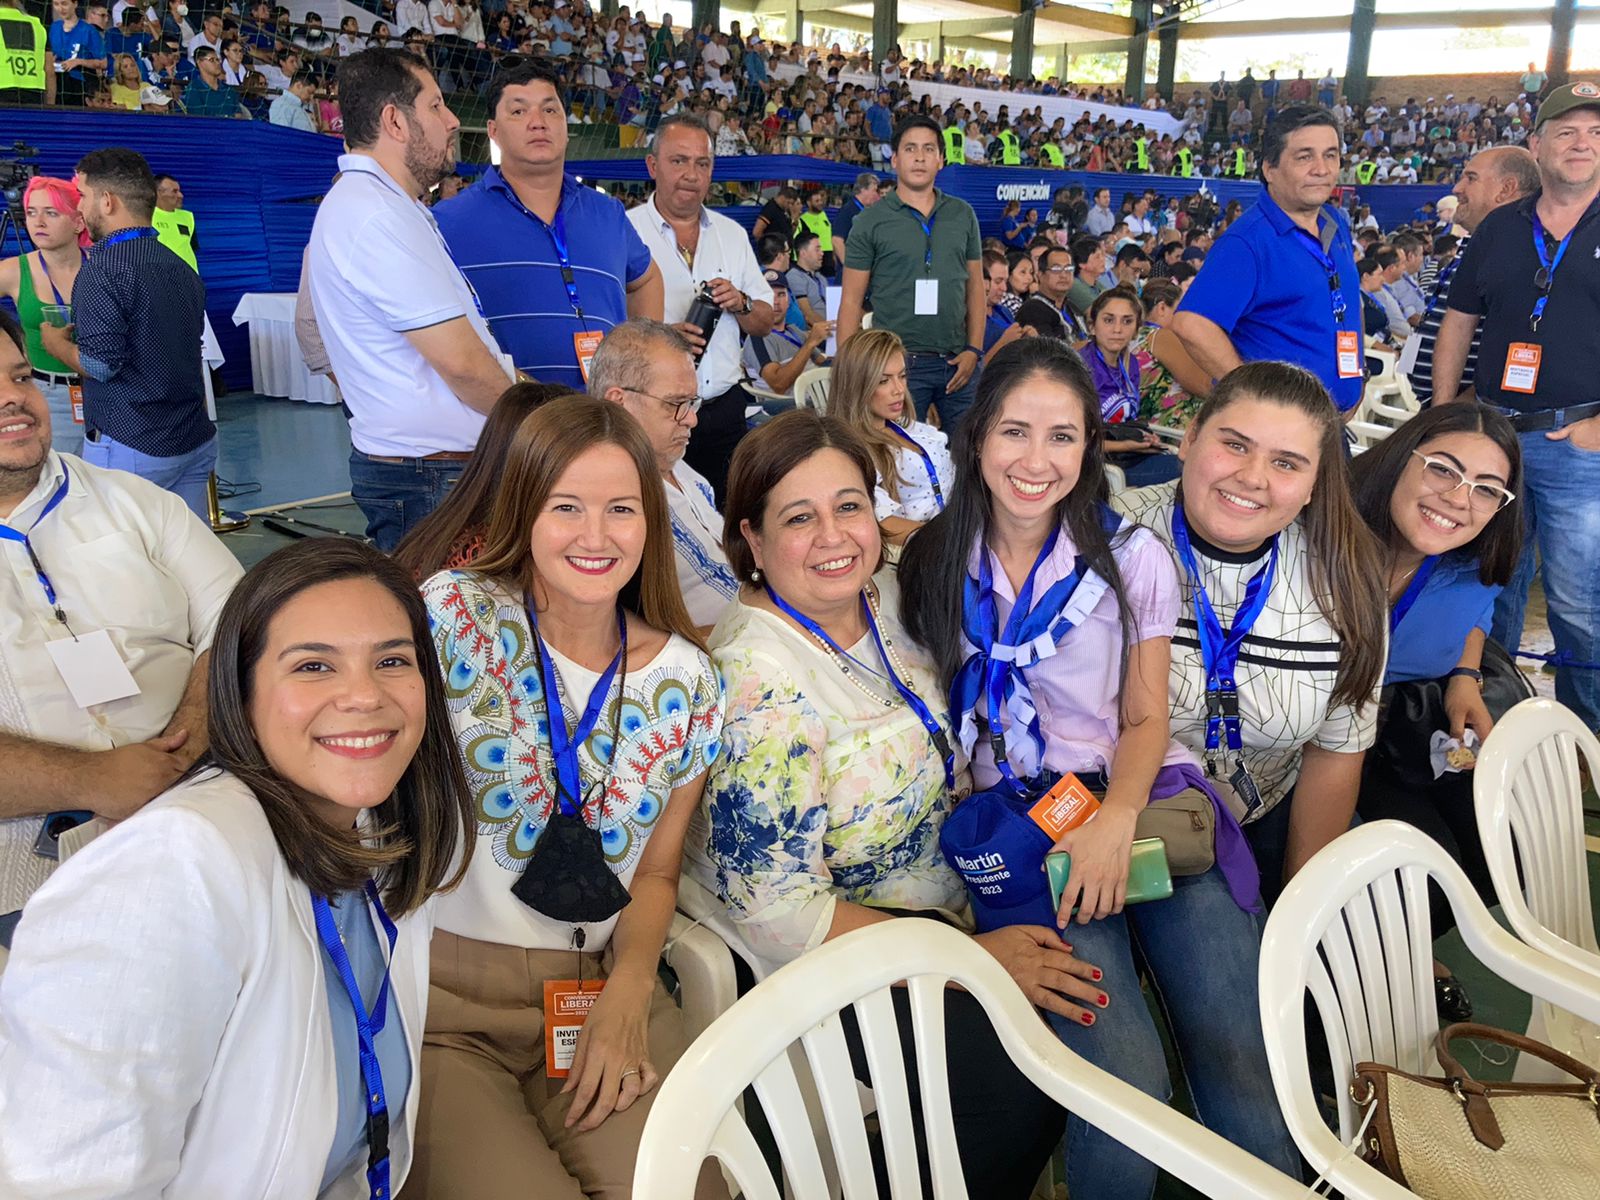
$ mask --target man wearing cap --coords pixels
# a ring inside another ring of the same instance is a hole
[[[1600,184],[1600,85],[1585,81],[1553,89],[1539,109],[1529,147],[1537,164],[1541,188],[1531,196],[1493,211],[1479,224],[1452,282],[1434,353],[1433,378],[1436,403],[1458,397],[1474,324],[1481,320],[1481,347],[1472,381],[1475,397],[1507,414],[1520,435],[1524,461],[1523,502],[1529,537],[1518,572],[1499,598],[1491,636],[1511,650],[1519,647],[1535,542],[1542,565],[1542,580],[1558,659],[1588,665],[1600,656],[1600,390]],[[1600,672],[1558,663],[1556,695],[1592,729],[1600,729]]]
[[[742,352],[743,364],[749,375],[763,387],[783,397],[790,397],[796,380],[811,365],[827,365],[821,348],[834,331],[834,323],[825,319],[805,329],[784,326],[781,319],[765,337],[746,337]],[[789,296],[787,277],[777,270],[769,269],[764,272],[764,278],[772,290],[774,312],[784,312],[788,306]],[[763,404],[772,414],[794,405],[763,400]]]

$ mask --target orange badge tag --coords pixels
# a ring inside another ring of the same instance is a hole
[[[83,388],[80,384],[71,384],[69,388],[69,396],[73,418],[76,424],[81,425],[85,424]]]
[[[1029,815],[1053,841],[1082,824],[1099,809],[1101,803],[1073,773],[1067,773],[1029,810]]]
[[[604,986],[604,980],[547,980],[544,984],[544,998],[546,1074],[549,1079],[564,1079],[569,1075],[575,1057],[579,1033],[591,1008]]]
[[[1336,342],[1338,376],[1342,379],[1349,378],[1360,378],[1363,373],[1363,366],[1360,334],[1355,331],[1338,331]]]
[[[1508,349],[1502,384],[1504,390],[1528,394],[1535,392],[1542,355],[1542,348],[1539,344],[1523,343],[1511,343]]]
[[[603,331],[581,331],[573,333],[573,339],[577,361],[584,381],[588,383],[590,375],[590,364],[604,336]]]

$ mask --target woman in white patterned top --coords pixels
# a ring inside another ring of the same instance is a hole
[[[970,931],[964,884],[940,854],[939,835],[953,804],[968,791],[967,763],[951,730],[948,706],[928,658],[901,630],[893,587],[872,580],[882,561],[882,543],[870,504],[874,467],[865,446],[841,420],[805,409],[782,414],[746,437],[733,457],[724,538],[731,566],[744,585],[739,601],[712,635],[713,656],[729,687],[723,749],[707,789],[707,834],[691,841],[691,867],[721,896],[745,941],[764,959],[786,961],[853,929],[893,919],[941,919]],[[969,1189],[996,1199],[1027,1196],[1062,1133],[1065,1115],[1018,1074],[969,995],[946,992],[947,1061],[957,1105],[956,1140]],[[1052,928],[1016,926],[976,937],[1012,974],[1034,1002],[1075,1019],[1098,993],[1091,965],[1075,960]],[[909,1011],[899,988],[895,1007],[908,1033]]]
[[[1180,480],[1115,496],[1113,503],[1161,537],[1174,550],[1185,604],[1171,645],[1172,736],[1202,758],[1244,829],[1262,871],[1262,891],[1269,904],[1308,857],[1350,826],[1366,750],[1374,741],[1378,694],[1386,655],[1386,602],[1377,546],[1353,504],[1343,457],[1342,424],[1323,386],[1309,373],[1285,364],[1256,361],[1226,375],[1185,432]],[[1233,667],[1201,643],[1220,644],[1242,614],[1248,627]],[[1238,720],[1208,720],[1207,691],[1226,697],[1229,675],[1237,695]],[[1208,609],[1217,623],[1208,637]]]
[[[916,419],[910,408],[906,379],[906,355],[900,337],[884,328],[858,331],[840,349],[832,370],[828,410],[858,434],[871,456],[876,472],[874,511],[886,540],[898,545],[944,508],[944,497],[952,488],[954,472],[946,434]]]
[[[424,1094],[414,1174],[426,1194],[483,1197],[630,1197],[631,1167],[654,1087],[686,1045],[679,1011],[657,978],[657,964],[674,909],[683,837],[720,744],[721,688],[679,594],[665,497],[648,438],[621,405],[574,395],[544,404],[517,426],[481,552],[470,570],[440,572],[424,584],[453,724],[475,801],[478,849],[464,883],[440,907],[423,1064]],[[562,1009],[552,990],[605,980],[577,1036],[564,1086],[560,1045],[548,1061],[545,1027]],[[714,1166],[700,1179],[702,1199],[727,1195]]]

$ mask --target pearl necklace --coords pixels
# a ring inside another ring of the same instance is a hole
[[[829,658],[849,682],[876,704],[888,710],[905,703],[897,693],[891,698],[886,698],[867,685],[866,681],[860,677],[861,670],[871,670],[857,663],[858,670],[851,670],[852,659],[839,653],[823,638],[811,631],[807,631],[810,637]],[[896,652],[891,637],[881,629],[880,614],[874,597],[869,590],[866,595],[873,622],[879,626],[884,649],[888,658],[888,666],[903,680],[909,681],[909,673]]]

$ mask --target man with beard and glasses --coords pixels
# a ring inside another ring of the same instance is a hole
[[[80,195],[80,214],[94,243],[71,288],[73,325],[40,325],[43,350],[83,380],[84,458],[97,466],[128,471],[177,494],[197,514],[205,516],[207,483],[217,457],[216,429],[207,414],[201,348],[205,311],[205,287],[187,263],[161,242],[151,221],[157,200],[157,183],[144,157],[129,149],[111,148],[92,152],[78,161],[75,182]]]
[[[8,945],[21,908],[57,865],[60,834],[93,816],[120,821],[171,786],[207,746],[206,678],[209,647],[223,603],[243,571],[231,554],[179,498],[143,480],[51,450],[51,412],[34,379],[21,327],[0,312],[0,561],[0,771],[7,783],[0,790],[0,946]],[[194,275],[173,257],[176,270]]]
[[[495,342],[476,294],[451,257],[437,225],[421,198],[455,167],[454,136],[460,121],[445,105],[437,82],[423,60],[405,50],[375,47],[343,59],[338,74],[347,153],[339,159],[340,176],[320,206],[311,237],[308,267],[316,320],[351,419],[351,493],[367,518],[367,534],[385,552],[441,502],[473,450],[486,415],[515,376]]]

